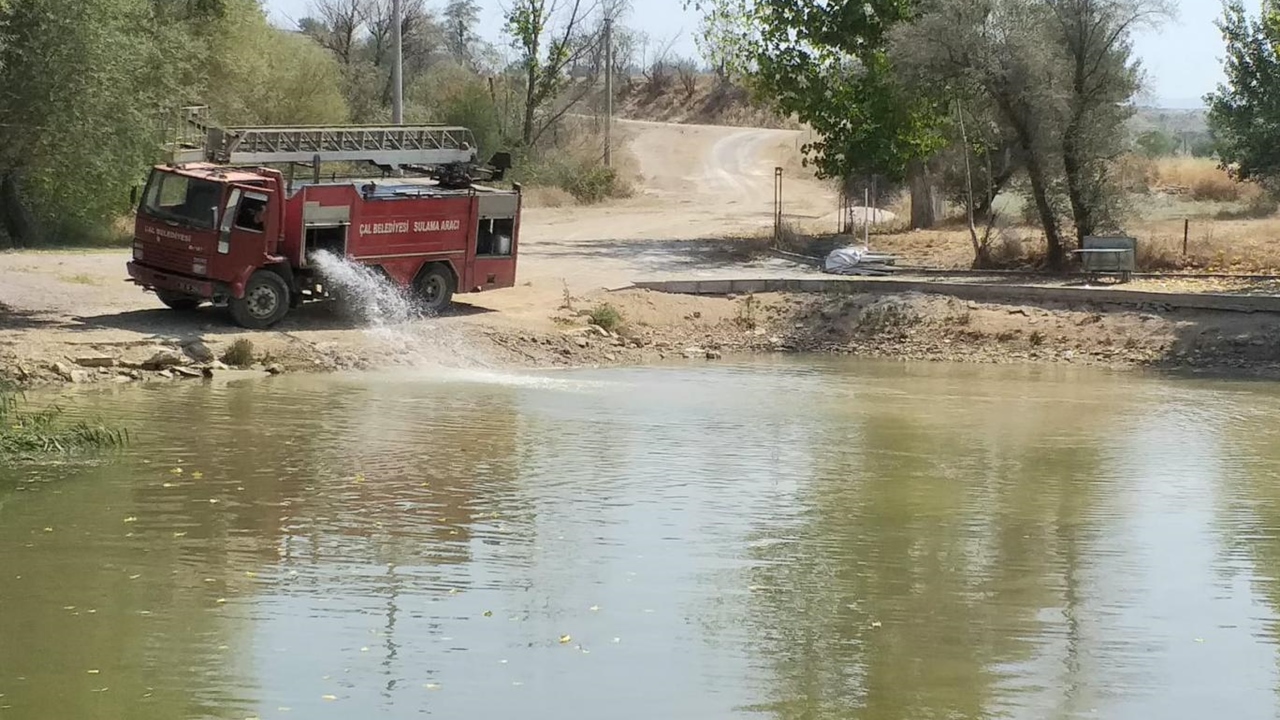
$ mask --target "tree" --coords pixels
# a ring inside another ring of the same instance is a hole
[[[1148,158],[1155,158],[1174,155],[1179,146],[1179,142],[1169,134],[1160,130],[1150,130],[1139,135],[1136,139],[1135,144],[1140,154]]]
[[[0,129],[0,223],[15,246],[29,246],[52,240],[89,234],[103,236],[113,218],[127,209],[129,188],[158,150],[154,112],[178,94],[173,71],[162,51],[174,47],[172,31],[159,23],[148,0],[101,0],[91,3],[69,3],[64,0],[25,0],[5,5],[0,13]]]
[[[445,44],[450,54],[459,65],[474,70],[477,66],[477,54],[475,48],[481,42],[475,28],[479,25],[479,6],[477,0],[450,0],[444,11]]]
[[[1224,67],[1226,82],[1204,98],[1209,109],[1207,118],[1222,165],[1237,179],[1257,181],[1273,188],[1280,186],[1280,113],[1280,57],[1276,49],[1280,44],[1280,9],[1273,0],[1264,0],[1260,16],[1256,19],[1249,16],[1240,0],[1228,0],[1218,25],[1227,46]]]
[[[1132,117],[1133,109],[1129,102],[1141,87],[1141,69],[1132,55],[1131,32],[1171,14],[1163,0],[1045,0],[1055,19],[1049,36],[1058,43],[1067,62],[1067,107],[1061,142],[1063,169],[1078,245],[1082,248],[1084,238],[1102,230],[1116,229],[1119,212],[1118,202],[1123,195],[1112,172],[1113,160],[1123,152],[1122,135],[1118,130]]]
[[[540,113],[567,87],[568,78],[567,69],[588,52],[598,41],[598,32],[593,30],[583,37],[588,18],[594,6],[584,4],[583,0],[515,0],[506,12],[506,30],[519,54],[517,62],[523,76],[525,94],[520,139],[526,148],[535,145],[544,133],[567,112],[572,103],[563,104],[561,109],[539,120]]]
[[[918,19],[895,33],[894,58],[916,86],[944,87],[956,96],[980,97],[991,106],[1017,152],[1017,162],[1024,168],[1031,200],[1046,237],[1048,267],[1061,270],[1067,258],[1063,227],[1070,221],[1079,239],[1116,223],[1120,193],[1113,179],[1114,161],[1122,151],[1123,124],[1130,114],[1129,101],[1138,89],[1139,69],[1131,57],[1129,38],[1133,29],[1164,14],[1164,7],[1141,0],[927,0]]]
[[[820,4],[799,0],[689,0],[704,13],[702,45],[710,60],[732,72],[735,67],[747,74],[759,95],[769,98],[780,112],[796,116],[820,134],[820,139],[804,148],[821,177],[845,178],[876,175],[900,182],[910,174],[920,181],[913,184],[913,216],[919,226],[929,226],[935,221],[932,168],[924,161],[944,145],[945,99],[935,92],[903,91],[887,53],[890,30],[914,18],[914,0],[836,0]]]

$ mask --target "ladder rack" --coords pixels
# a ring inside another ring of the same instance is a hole
[[[255,165],[279,163],[312,163],[317,157],[324,162],[365,162],[396,168],[413,165],[424,166],[441,166],[453,164],[477,164],[478,156],[473,134],[467,128],[433,125],[418,126],[364,126],[258,127],[225,129],[209,128],[205,158],[214,162],[236,165]]]
[[[500,180],[510,166],[510,155],[498,152],[488,167],[480,162],[473,133],[468,128],[439,125],[397,126],[278,126],[221,128],[210,122],[208,107],[202,106],[180,107],[163,118],[161,129],[164,149],[171,163],[211,162],[224,165],[253,166],[288,164],[313,165],[318,179],[320,164],[334,162],[366,162],[394,172],[407,170],[435,177],[443,184],[460,187],[469,187],[473,174]]]

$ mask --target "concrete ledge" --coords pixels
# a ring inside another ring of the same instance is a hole
[[[1099,304],[1129,306],[1153,304],[1179,308],[1250,313],[1255,312],[1280,313],[1280,296],[1238,296],[1217,294],[1169,293],[1117,290],[1108,288],[1048,287],[1034,286],[824,277],[820,278],[706,280],[635,282],[634,288],[677,294],[716,295],[782,292],[845,294],[892,294],[915,293],[944,295],[966,300],[996,303],[1022,302],[1029,303]]]

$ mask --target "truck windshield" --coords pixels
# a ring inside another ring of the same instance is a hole
[[[163,171],[153,171],[144,197],[142,211],[154,217],[176,221],[196,228],[213,229],[217,224],[217,213],[221,202],[222,186],[217,183]]]

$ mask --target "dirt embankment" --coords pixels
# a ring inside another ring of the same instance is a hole
[[[1158,308],[1128,309],[967,303],[935,296],[902,297],[783,295],[729,298],[690,297],[632,290],[606,292],[642,280],[807,276],[812,270],[779,260],[718,251],[727,236],[756,234],[773,225],[773,169],[797,158],[804,135],[789,131],[627,123],[629,145],[639,161],[643,187],[636,197],[602,206],[530,209],[523,217],[517,287],[491,293],[459,296],[457,310],[445,317],[382,327],[358,327],[338,319],[320,304],[304,306],[273,331],[244,333],[213,308],[176,314],[122,279],[128,251],[0,253],[0,377],[25,385],[68,382],[192,381],[240,372],[318,372],[391,366],[540,367],[641,363],[671,357],[713,358],[740,352],[830,352],[873,356],[982,362],[1065,362],[1117,366],[1223,367],[1276,374],[1280,347],[1280,322],[1269,314],[1199,313]],[[829,185],[788,175],[788,212],[801,212],[815,223],[830,225],[835,203]],[[586,315],[605,303],[620,316],[592,328]],[[248,358],[223,358],[238,339],[253,342]]]
[[[251,333],[211,332],[118,341],[73,338],[0,348],[0,378],[25,386],[70,382],[197,381],[203,378],[417,366],[544,368],[636,364],[674,358],[709,360],[743,354],[815,352],[885,358],[993,363],[1066,363],[1118,368],[1144,367],[1210,369],[1280,377],[1280,318],[1267,314],[1210,313],[1157,306],[1131,309],[978,303],[931,295],[771,295],[696,298],[634,289],[568,299],[538,322],[483,323],[456,317],[417,321],[393,327]],[[251,340],[251,354],[240,359],[226,356],[237,340]]]

